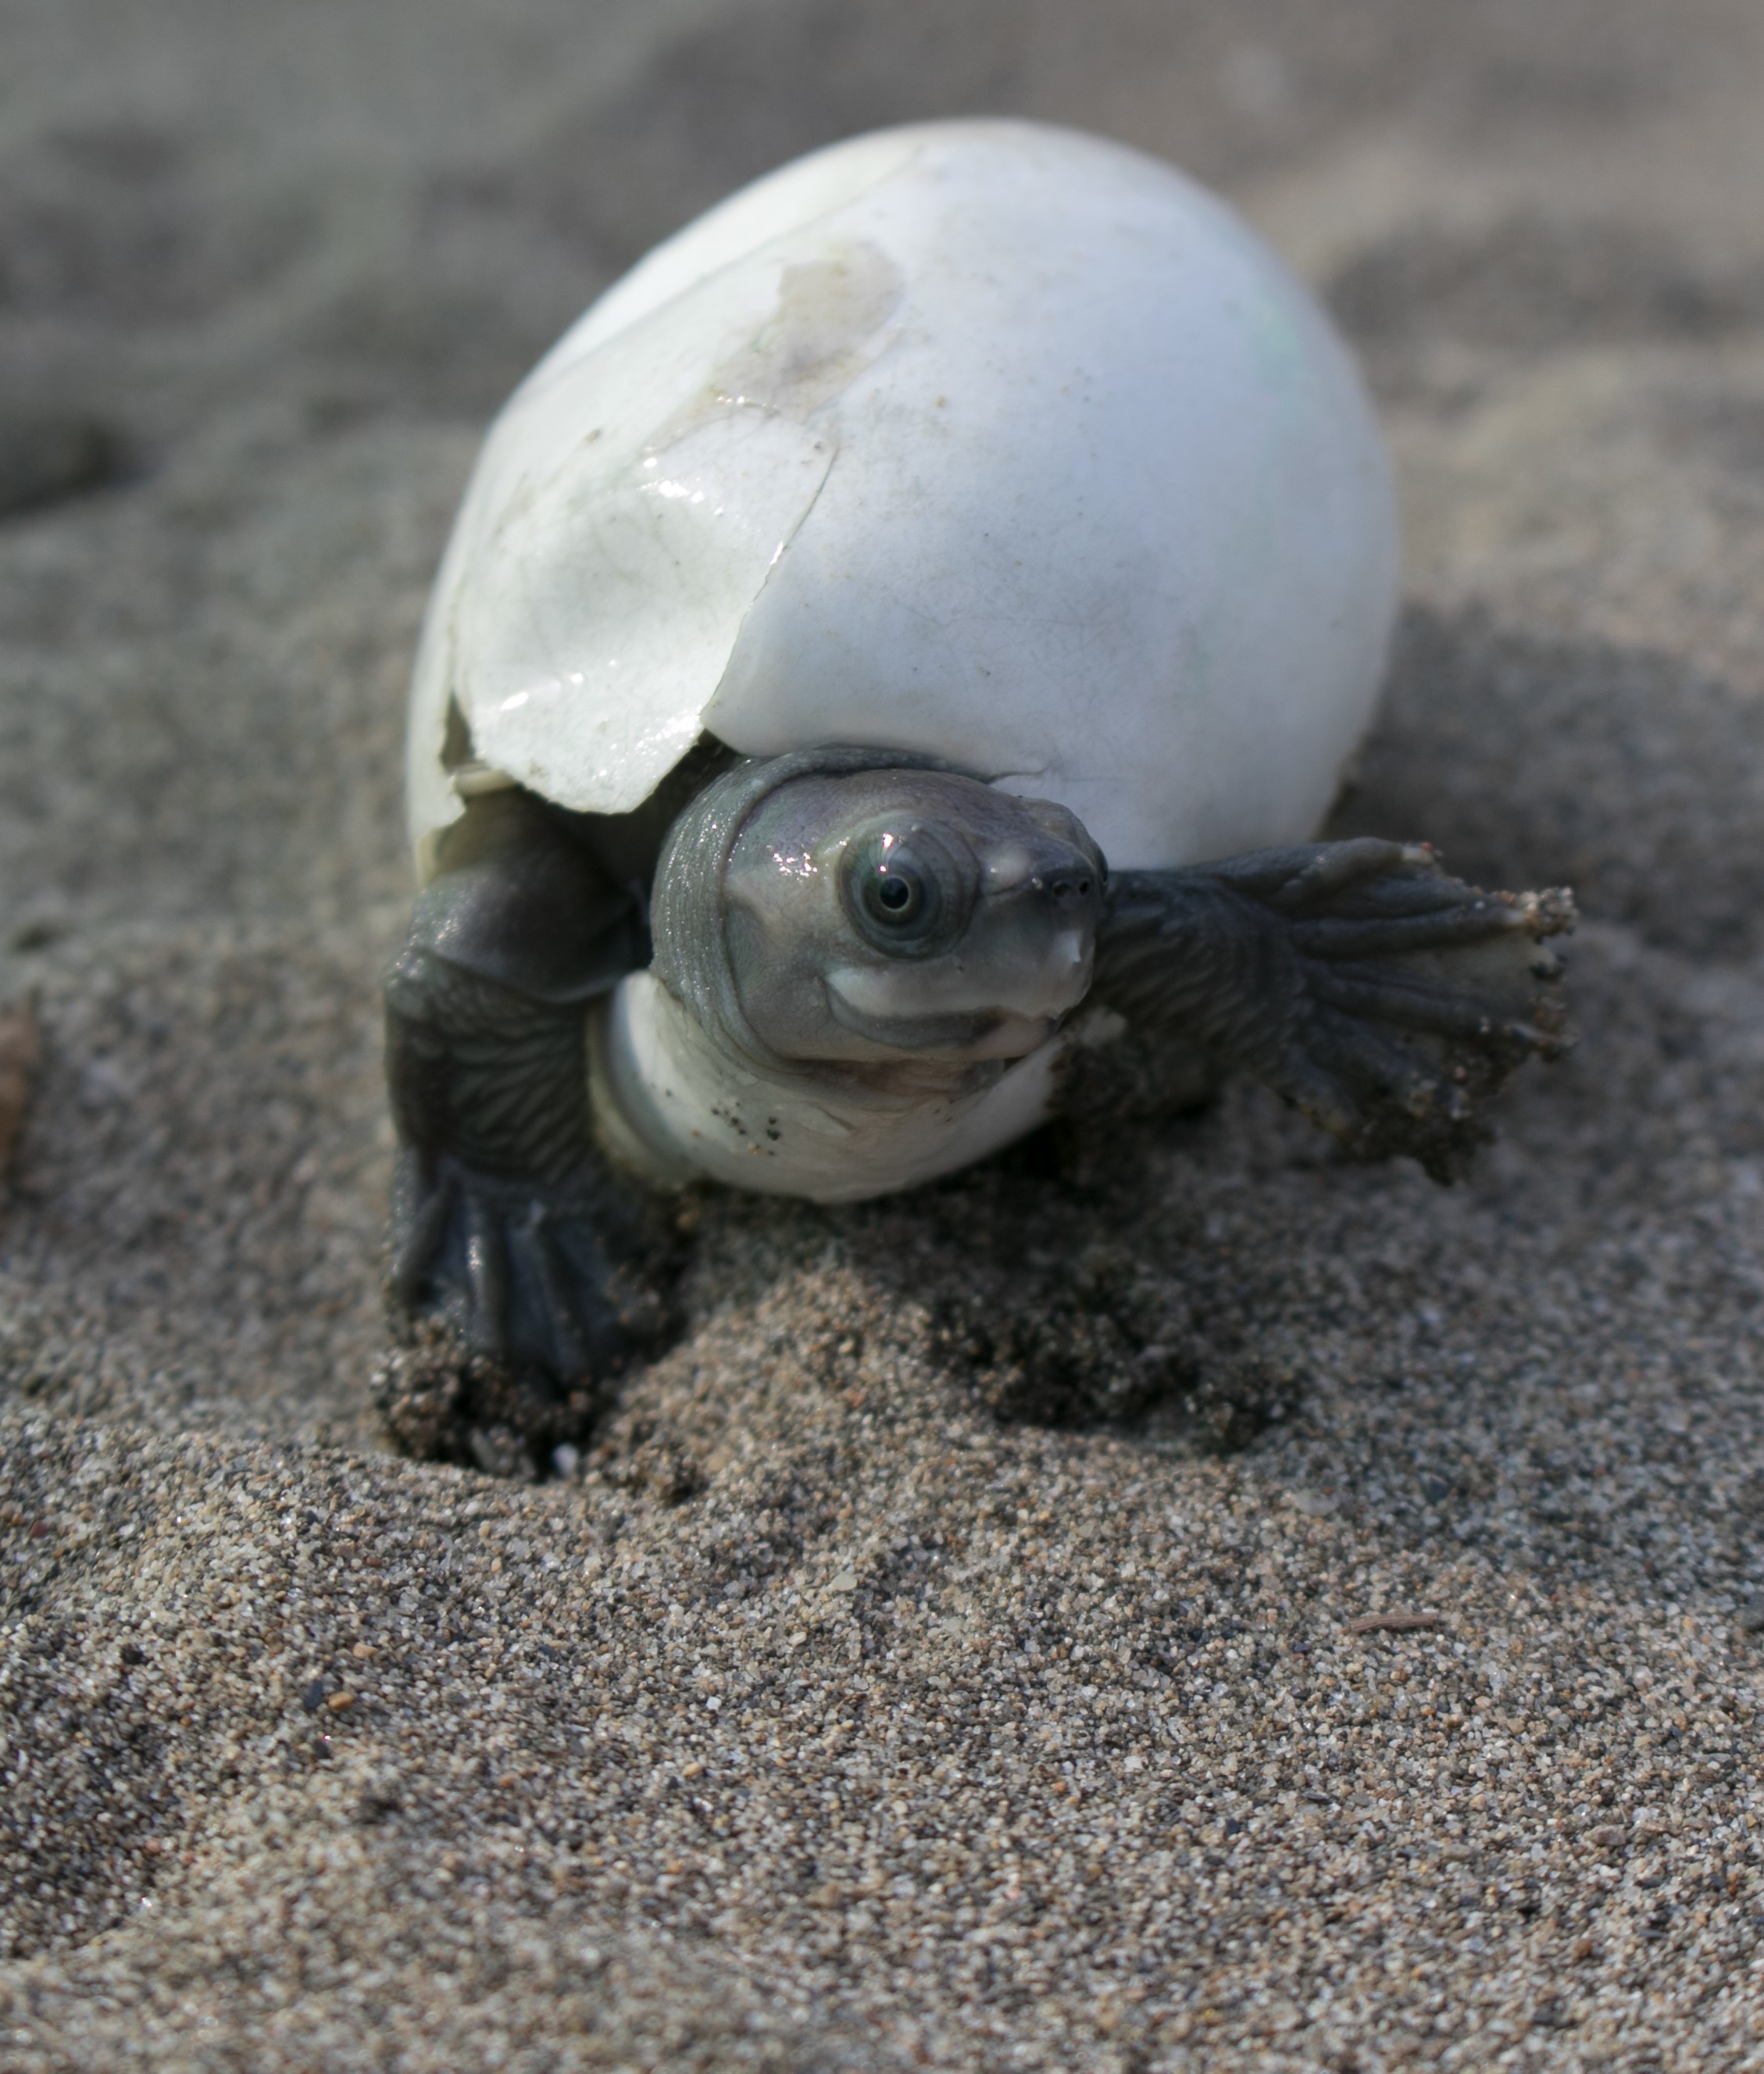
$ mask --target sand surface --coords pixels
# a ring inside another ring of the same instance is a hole
[[[1748,0],[5,0],[0,9],[0,998],[35,1001],[43,1057],[0,1230],[0,2069],[1733,2069],[1764,2066],[1764,13]],[[1410,531],[1409,600],[1387,712],[1342,824],[1434,838],[1467,875],[1580,886],[1573,1060],[1526,1076],[1475,1179],[1448,1194],[1410,1171],[1356,1171],[1253,1089],[1158,1134],[1060,1161],[1042,1146],[910,1202],[842,1213],[708,1199],[672,1352],[629,1386],[575,1476],[535,1485],[390,1455],[368,1405],[388,1163],[374,981],[408,897],[398,812],[401,692],[423,592],[479,432],[499,397],[593,291],[695,209],[795,150],[874,122],[977,108],[1068,118],[1160,150],[1225,188],[1327,294],[1365,353],[1400,467]]]

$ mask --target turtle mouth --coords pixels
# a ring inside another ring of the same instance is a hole
[[[1041,1047],[1089,989],[1092,973],[1093,943],[1089,929],[1060,930],[1028,971],[973,970],[965,961],[941,961],[932,968],[841,964],[824,975],[825,999],[832,1021],[847,1032],[886,1049],[968,1060],[1022,1057]]]
[[[1058,1029],[1060,1017],[1028,1016],[1001,1009],[923,1014],[878,1014],[867,1012],[842,994],[835,975],[828,981],[826,992],[830,1017],[841,1028],[882,1049],[959,1061],[1021,1058],[1039,1048]]]

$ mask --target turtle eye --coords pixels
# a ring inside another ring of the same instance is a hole
[[[968,906],[964,876],[943,844],[921,828],[907,836],[881,831],[853,845],[848,854],[845,886],[847,909],[861,934],[877,948],[895,956],[926,955],[960,932]]]
[[[925,882],[908,864],[890,866],[885,861],[866,882],[865,890],[866,904],[874,919],[890,928],[909,927],[921,917],[928,902]]]

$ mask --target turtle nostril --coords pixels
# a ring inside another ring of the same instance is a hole
[[[1006,882],[1013,889],[1021,887],[1042,902],[1064,911],[1076,903],[1089,903],[1093,899],[1098,882],[1093,870],[1088,868],[1088,861],[1070,854],[1047,859],[1040,870],[1033,870],[1027,878]]]

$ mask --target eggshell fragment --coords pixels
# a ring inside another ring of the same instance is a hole
[[[1026,122],[917,125],[833,146],[755,183],[662,245],[597,303],[519,389],[490,432],[436,585],[413,687],[409,808],[417,847],[461,809],[443,755],[451,699],[480,761],[568,808],[614,814],[638,806],[704,729],[748,754],[837,742],[926,752],[1076,812],[1117,866],[1171,866],[1311,835],[1371,712],[1394,605],[1397,532],[1386,465],[1357,373],[1310,295],[1226,206],[1165,165],[1113,143]]]

